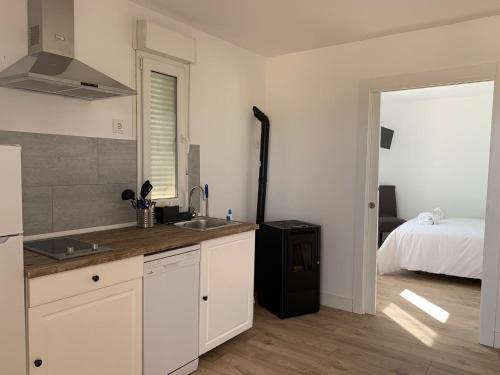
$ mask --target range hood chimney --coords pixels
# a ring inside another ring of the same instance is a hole
[[[100,72],[79,61],[74,58],[74,0],[28,0],[28,56],[21,59],[0,73],[0,86],[65,96],[88,100],[135,95],[136,91],[128,87]]]

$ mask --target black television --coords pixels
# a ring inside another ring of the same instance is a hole
[[[390,149],[391,147],[393,137],[394,133],[394,130],[381,126],[380,143],[380,147],[386,149]]]

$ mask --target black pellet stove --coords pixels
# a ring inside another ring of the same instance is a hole
[[[266,308],[281,318],[285,318],[319,311],[320,259],[319,245],[320,241],[320,226],[294,220],[261,223],[257,235],[256,258],[256,285],[259,304]]]

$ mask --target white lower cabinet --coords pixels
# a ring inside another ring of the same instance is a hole
[[[252,327],[253,321],[254,262],[255,238],[255,232],[251,231],[207,241],[201,243],[200,294],[200,321],[199,326],[200,332],[199,349],[200,355],[210,350]]]
[[[55,301],[28,308],[28,334],[29,338],[28,351],[29,375],[140,375],[142,371],[142,277],[134,279]],[[104,274],[100,276],[105,281],[108,275]]]
[[[142,320],[143,256],[26,280],[28,291],[28,361],[29,375],[142,375]],[[199,327],[199,351],[200,355],[210,350],[252,327],[253,323],[254,263],[255,232],[251,231],[207,241],[201,243]]]

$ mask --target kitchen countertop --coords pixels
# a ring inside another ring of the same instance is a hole
[[[171,225],[158,224],[152,228],[144,229],[136,227],[131,227],[73,235],[67,237],[111,247],[110,251],[60,261],[43,255],[37,254],[28,250],[24,250],[24,272],[26,278],[33,278],[118,260],[168,250],[200,243],[203,241],[258,229],[258,225],[250,223],[241,223],[239,224],[200,232]]]

